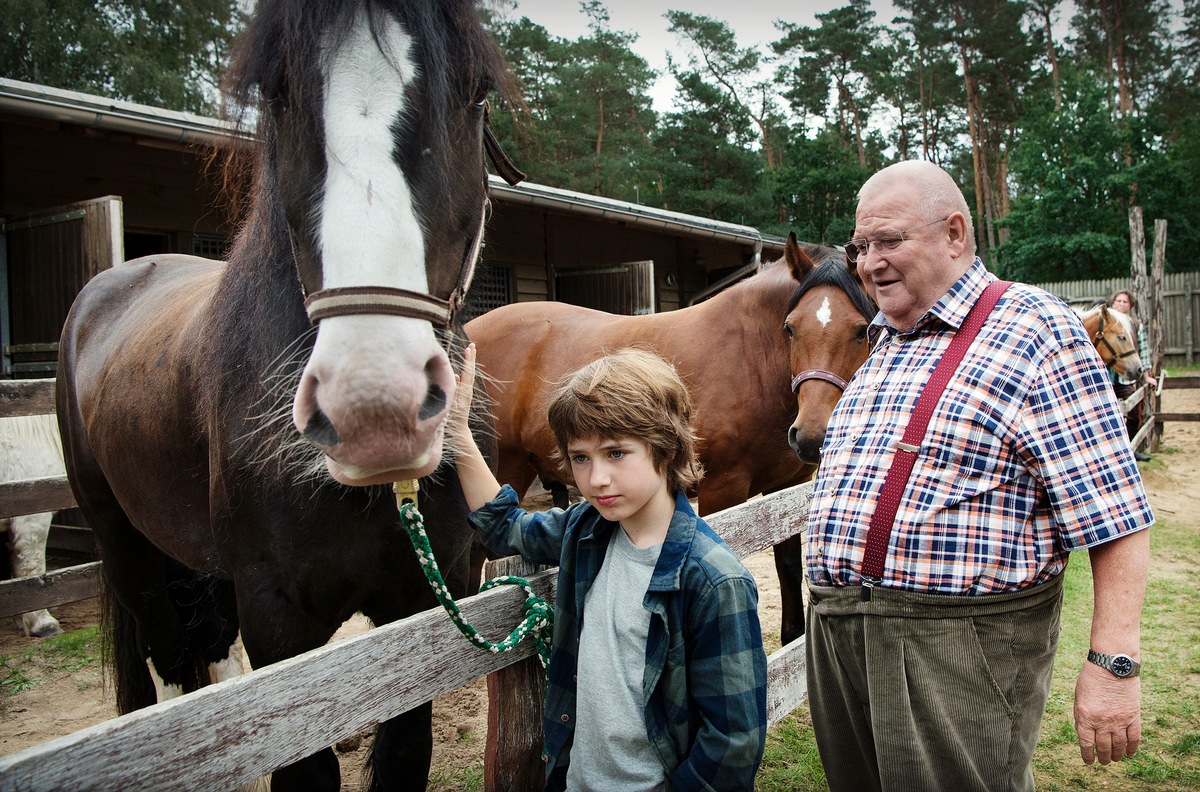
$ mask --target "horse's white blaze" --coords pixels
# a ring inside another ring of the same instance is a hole
[[[404,88],[415,77],[416,67],[411,58],[411,38],[388,14],[379,14],[376,43],[365,8],[360,8],[355,29],[336,49],[326,51],[327,77],[324,111],[327,169],[320,227],[324,287],[389,286],[427,293],[423,235],[413,204],[411,190],[393,156],[393,128],[405,106]]]
[[[172,684],[168,685],[158,673],[152,659],[148,658],[147,663],[156,691],[157,701],[160,703],[174,698],[181,697],[184,693],[182,685],[178,684]]]
[[[826,327],[832,319],[831,306],[828,298],[826,296],[816,312],[815,317],[822,327]]]
[[[389,14],[376,14],[373,26],[361,7],[352,33],[327,42],[322,55],[326,76],[323,118],[326,141],[326,174],[318,227],[323,289],[362,286],[390,287],[428,294],[424,234],[409,184],[394,157],[395,131],[406,105],[405,89],[418,77],[411,38]],[[338,431],[337,458],[326,459],[334,477],[348,484],[391,471],[429,472],[441,454],[441,420],[454,388],[453,372],[429,321],[391,316],[353,315],[323,319],[294,404],[294,422],[301,431],[319,408]]]

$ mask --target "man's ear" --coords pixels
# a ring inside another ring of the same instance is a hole
[[[947,234],[951,249],[952,255],[955,258],[962,256],[966,246],[967,225],[964,217],[961,212],[956,212],[947,217]]]

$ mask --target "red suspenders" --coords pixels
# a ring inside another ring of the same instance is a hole
[[[930,379],[923,388],[885,479],[878,505],[871,519],[864,556],[860,569],[862,581],[862,600],[869,600],[872,588],[881,581],[886,556],[894,520],[932,414],[947,384],[988,316],[1012,282],[994,281],[988,285],[965,319],[938,363]]]

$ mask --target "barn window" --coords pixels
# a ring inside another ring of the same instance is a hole
[[[227,254],[226,237],[215,235],[195,234],[192,238],[192,254],[198,256],[211,259],[224,260]]]
[[[495,262],[480,262],[471,284],[467,299],[462,308],[460,314],[464,323],[493,309],[514,302],[513,287],[513,269],[511,264]]]

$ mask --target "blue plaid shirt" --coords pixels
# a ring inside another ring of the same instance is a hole
[[[935,410],[896,516],[883,572],[883,587],[938,594],[975,595],[1025,589],[1063,572],[1071,550],[1093,546],[1151,525],[1154,520],[1106,371],[1076,316],[1061,300],[1031,286],[1015,283],[1003,296],[952,377]],[[882,334],[865,364],[854,376],[831,417],[812,502],[806,546],[806,572],[816,585],[857,585],[868,530],[897,441],[901,438],[922,388],[966,314],[993,278],[978,259],[909,333],[895,333],[879,315],[872,325]]]
[[[756,581],[715,532],[695,514],[681,493],[643,604],[652,613],[645,655],[644,692],[646,728],[653,748],[662,763],[673,792],[696,790],[750,790],[764,750],[766,731],[766,661],[757,609]],[[532,562],[559,566],[553,647],[549,668],[544,724],[547,759],[547,790],[564,790],[575,723],[577,650],[583,621],[586,594],[599,573],[613,531],[619,526],[605,519],[586,501],[567,508],[532,513],[519,509],[517,494],[506,484],[495,499],[470,515],[471,524],[482,532],[484,542],[494,553],[518,554]]]

